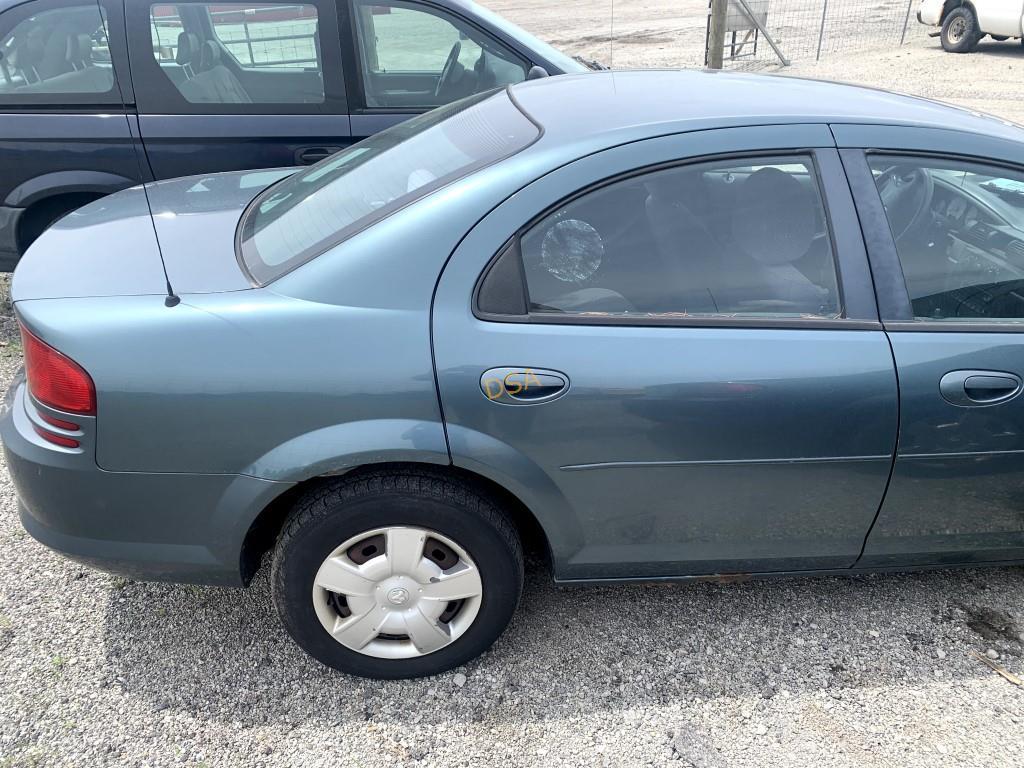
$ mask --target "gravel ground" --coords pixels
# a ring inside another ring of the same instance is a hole
[[[0,766],[590,766],[1022,766],[1024,691],[970,655],[986,653],[1005,670],[1024,676],[1024,573],[1020,568],[719,584],[557,589],[540,564],[530,566],[523,604],[512,626],[491,652],[458,672],[423,681],[379,683],[351,679],[321,668],[292,645],[272,611],[265,569],[247,592],[136,583],[80,568],[34,543],[19,526],[7,467],[0,470]],[[936,97],[1024,122],[1020,91],[1024,52],[1016,45],[988,43],[974,56],[945,55],[920,33],[903,49],[827,58],[822,64],[794,66],[788,73],[852,80]],[[703,3],[649,0],[619,10],[620,37],[614,59],[621,66],[693,64],[703,36]],[[564,48],[607,60],[607,3],[494,0],[491,5]],[[0,383],[5,389],[21,359],[15,329],[3,310],[6,281],[0,281]]]
[[[937,39],[920,36],[902,47],[874,51],[869,54],[839,55],[827,58],[819,63],[798,63],[780,73],[869,85],[925,97],[988,113],[1024,125],[1024,48],[1019,41],[998,42],[988,39],[980,43],[976,53],[963,55],[950,54],[943,51]]]
[[[764,67],[765,72],[852,82],[928,97],[986,112],[1024,124],[1024,49],[1018,41],[996,42],[986,38],[975,53],[960,56],[943,52],[937,38],[927,37],[928,28],[911,19],[906,45],[882,47],[860,52],[825,55],[820,63],[796,60],[791,67]],[[707,0],[615,0],[614,46],[611,42],[611,0],[487,0],[488,6],[565,51],[628,68],[659,67],[694,67],[703,65],[707,12]],[[779,40],[785,51],[787,41]]]

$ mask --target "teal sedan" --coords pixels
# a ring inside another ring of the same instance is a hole
[[[433,675],[484,653],[510,622],[522,589],[524,547],[545,553],[558,583],[737,578],[1024,562],[1024,130],[994,119],[918,99],[824,82],[703,72],[607,72],[534,81],[483,93],[383,132],[305,170],[229,173],[155,182],[104,198],[64,218],[36,241],[14,274],[13,297],[24,340],[26,372],[9,390],[0,430],[26,530],[74,559],[135,578],[244,586],[270,552],[273,598],[288,633],[319,661],[353,674],[384,678]]]

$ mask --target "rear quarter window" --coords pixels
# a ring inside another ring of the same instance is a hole
[[[0,104],[121,104],[111,58],[106,14],[96,2],[35,2],[15,7],[0,16]]]
[[[240,261],[255,283],[263,286],[394,212],[475,171],[521,151],[539,137],[541,129],[519,110],[505,91],[483,94],[443,107],[378,134],[272,186],[253,201],[240,223],[237,240]]]

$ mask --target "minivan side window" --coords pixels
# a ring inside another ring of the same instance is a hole
[[[869,161],[890,225],[916,321],[970,322],[1024,322],[1024,172],[970,162],[870,154]]]
[[[519,240],[529,313],[539,319],[580,317],[592,322],[653,317],[684,322],[688,318],[810,319],[839,318],[842,313],[835,261],[823,201],[811,157],[795,157],[712,161],[652,171],[614,182],[585,193],[561,205],[530,227]]]
[[[153,55],[163,76],[171,82],[180,96],[190,104],[248,105],[253,104],[323,104],[324,95],[317,9],[314,5],[240,3],[190,4],[157,4],[150,7],[150,23]]]
[[[394,1],[351,0],[357,40],[357,58],[366,107],[372,109],[429,109],[472,95],[525,80],[530,66],[506,46],[454,15],[414,2]]]
[[[0,104],[37,103],[71,103],[120,104],[121,98],[116,86],[109,48],[106,18],[96,2],[89,3],[47,4],[45,8],[32,13],[34,4],[19,6],[4,14],[0,25]]]

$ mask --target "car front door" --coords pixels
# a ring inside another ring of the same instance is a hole
[[[499,207],[473,229],[454,254],[439,283],[434,310],[434,341],[439,388],[453,461],[507,487],[538,517],[548,536],[558,579],[595,579],[848,568],[856,561],[884,494],[897,434],[897,389],[892,356],[878,320],[861,234],[837,152],[825,125],[707,131],[649,140],[591,155],[540,179]]]
[[[353,132],[360,139],[426,111],[474,94],[525,80],[531,65],[526,59],[477,25],[462,17],[432,4],[402,0],[341,0],[345,32],[343,44],[347,58],[353,117]]]
[[[871,243],[871,261],[876,277],[897,288],[878,298],[898,369],[901,397],[901,422],[898,452],[888,494],[865,548],[864,566],[955,564],[1024,560],[1024,310],[1024,169],[1012,163],[1020,157],[1020,144],[945,131],[849,126],[835,128],[841,144],[877,148],[866,154],[860,149],[843,149],[844,159],[864,222],[883,235]]]
[[[127,3],[130,57],[142,138],[153,173],[158,179],[210,172],[313,164],[352,142],[345,92],[336,9],[334,0],[311,0],[289,5],[244,2],[213,3],[182,0],[172,3]]]

